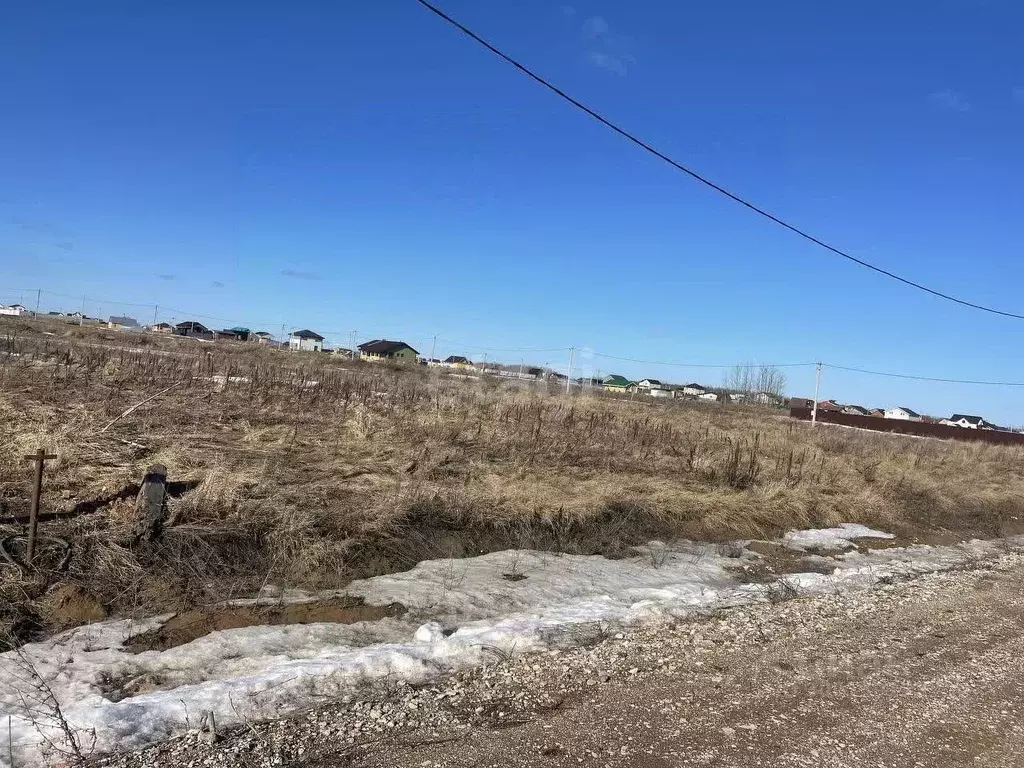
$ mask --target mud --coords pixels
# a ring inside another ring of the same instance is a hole
[[[208,606],[177,614],[158,628],[132,637],[124,646],[133,653],[155,650],[160,651],[179,646],[216,631],[256,626],[322,623],[336,623],[347,624],[400,616],[406,612],[406,607],[396,603],[382,607],[366,605],[356,598],[341,597],[333,599],[304,603],[274,603],[239,606],[232,605]]]

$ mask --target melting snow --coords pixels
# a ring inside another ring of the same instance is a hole
[[[860,524],[842,523],[839,527],[824,529],[811,529],[788,532],[783,538],[783,543],[791,549],[804,550],[841,550],[855,547],[851,540],[859,538],[872,538],[893,539],[894,535],[884,532],[875,530]]]
[[[446,559],[422,562],[408,572],[357,581],[346,591],[376,606],[401,601],[410,611],[401,618],[359,623],[251,627],[215,632],[173,649],[132,654],[122,647],[129,637],[159,626],[168,616],[140,622],[110,621],[79,628],[0,656],[0,717],[10,716],[14,758],[18,767],[40,762],[48,742],[61,743],[51,703],[37,701],[38,681],[45,681],[71,727],[100,752],[135,748],[195,728],[206,710],[214,711],[219,725],[229,726],[253,719],[274,717],[338,697],[385,675],[420,682],[447,671],[485,663],[496,649],[508,653],[568,646],[601,636],[610,625],[691,614],[711,607],[746,604],[767,599],[767,585],[741,584],[729,567],[756,556],[746,551],[741,560],[725,557],[712,545],[682,543],[671,546],[653,544],[634,557],[619,560],[529,551],[507,551],[459,560]],[[959,547],[919,547],[840,555],[834,575],[796,574],[785,579],[802,594],[870,587],[883,578],[945,569],[997,549],[995,544],[975,542]],[[789,537],[799,543],[889,535],[854,525],[823,532],[796,532]],[[0,729],[0,766],[8,756],[7,728]],[[308,595],[289,594],[281,599],[308,599]],[[121,701],[111,701],[111,691],[122,691]]]

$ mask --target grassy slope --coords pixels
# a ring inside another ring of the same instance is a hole
[[[137,551],[125,545],[131,533],[132,502],[118,502],[94,515],[44,525],[44,533],[71,539],[75,548],[68,573],[24,576],[10,566],[0,569],[0,596],[9,600],[8,621],[49,625],[59,621],[46,591],[57,581],[77,582],[115,614],[150,614],[253,591],[268,581],[306,587],[340,586],[352,578],[405,568],[420,559],[520,546],[617,555],[645,539],[679,537],[719,539],[773,536],[788,528],[861,521],[911,537],[941,534],[993,536],[1013,525],[1024,504],[1021,448],[907,438],[836,428],[811,429],[778,413],[750,408],[624,400],[609,396],[567,397],[495,382],[450,378],[424,370],[400,370],[230,344],[214,345],[54,325],[6,323],[0,341],[0,498],[9,515],[26,510],[31,469],[21,458],[42,445],[59,456],[47,478],[44,508],[57,509],[121,489],[154,462],[166,463],[172,479],[196,482],[195,489],[170,502],[174,522],[160,547]],[[125,409],[174,384],[168,393],[109,425]]]

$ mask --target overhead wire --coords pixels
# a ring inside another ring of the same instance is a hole
[[[689,363],[649,360],[609,355],[598,352],[590,352],[594,356],[613,360],[651,365],[659,365],[686,368],[709,368],[713,369],[736,368],[750,369],[755,368],[790,368],[815,366],[817,362],[777,363],[779,364],[767,363],[716,364],[696,363]]]
[[[822,363],[823,367],[832,369],[878,376],[903,379],[956,384],[993,386],[1024,387],[1024,382],[993,381],[944,378],[900,373],[876,371],[828,363]]]
[[[826,242],[733,192],[677,161],[613,122],[499,49],[476,33],[443,11],[426,0],[415,0],[423,7],[539,84],[614,132],[640,148],[713,190],[793,233],[834,254],[877,273],[934,296],[960,305],[1000,316],[1024,320],[1024,315],[991,307],[957,297],[930,287],[859,258],[848,252]]]

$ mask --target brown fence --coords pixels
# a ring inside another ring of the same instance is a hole
[[[938,424],[839,413],[841,412],[818,410],[817,420],[823,423],[828,423],[883,432],[947,439],[977,441],[1008,445],[1024,445],[1024,434],[1012,432],[955,427]],[[811,408],[791,408],[790,414],[794,419],[811,420]]]

